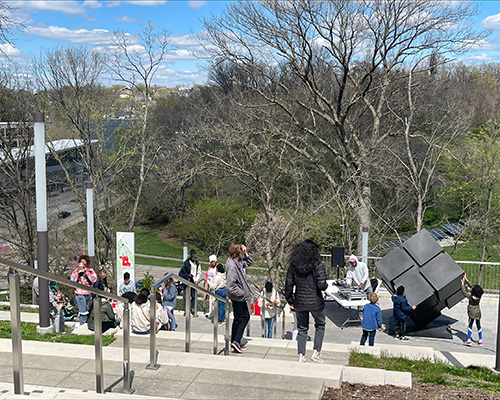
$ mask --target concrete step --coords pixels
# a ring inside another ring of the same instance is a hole
[[[295,398],[316,399],[320,397],[325,387],[340,387],[341,381],[353,379],[353,373],[358,381],[374,384],[389,384],[411,387],[411,373],[366,369],[353,370],[349,367],[332,363],[318,364],[310,362],[303,364],[297,362],[297,356],[291,356],[288,341],[276,340],[273,346],[268,345],[273,340],[255,338],[250,341],[249,350],[243,354],[217,355],[203,353],[160,350],[157,363],[161,367],[155,371],[144,368],[149,362],[149,350],[133,347],[131,351],[133,385],[138,395],[149,395],[176,398],[210,398],[217,399],[238,398],[247,399],[250,392],[254,398]],[[23,341],[23,358],[25,382],[32,385],[54,385],[60,388],[88,389],[95,387],[95,366],[93,346]],[[103,349],[105,387],[112,392],[121,389],[122,361],[122,347],[108,346]],[[0,350],[2,362],[0,372],[0,381],[12,381],[12,361],[10,351],[10,339],[0,339]],[[170,337],[177,332],[165,332],[159,340],[180,340]],[[206,336],[199,335],[197,342],[208,345]],[[179,378],[179,374],[191,377],[186,380]],[[139,343],[148,338],[140,337]]]
[[[65,389],[39,385],[24,385],[24,394],[20,395],[15,394],[14,383],[0,382],[0,399],[4,400],[29,399],[35,398],[40,399],[94,399],[98,398],[115,399],[138,399],[149,400],[160,399],[165,400],[165,397],[142,396],[133,394],[119,393],[114,393],[111,395],[107,393],[98,393],[92,390]]]

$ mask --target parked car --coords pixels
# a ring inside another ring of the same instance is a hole
[[[65,210],[58,212],[58,218],[64,219],[65,218],[69,217],[71,214],[71,212]]]

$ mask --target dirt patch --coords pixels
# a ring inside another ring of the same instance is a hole
[[[453,400],[457,399],[470,400],[500,400],[500,393],[491,393],[482,391],[477,389],[452,387],[448,386],[422,383],[414,383],[411,389],[407,388],[397,387],[391,385],[375,386],[369,386],[361,384],[351,384],[344,382],[340,389],[326,389],[321,400],[349,400],[353,399],[362,400],[384,399],[425,400]]]

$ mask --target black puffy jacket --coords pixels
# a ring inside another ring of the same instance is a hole
[[[326,290],[328,286],[326,282],[326,271],[324,266],[321,262],[314,266],[301,265],[295,266],[290,266],[287,272],[285,287],[285,297],[288,303],[293,304],[295,311],[313,311],[322,309],[324,306],[322,291]]]

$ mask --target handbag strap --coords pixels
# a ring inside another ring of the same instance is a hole
[[[142,307],[141,306],[141,310],[144,316],[149,323],[150,321],[148,317],[144,311]]]

